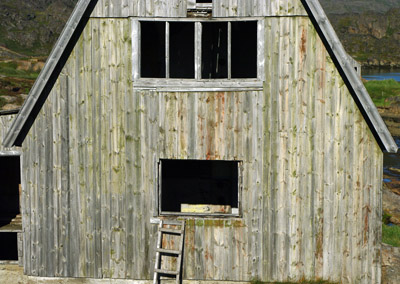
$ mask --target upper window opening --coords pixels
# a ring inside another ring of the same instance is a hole
[[[232,22],[232,33],[231,53],[232,63],[231,72],[232,78],[257,78],[257,22],[250,21],[248,22]]]
[[[166,74],[165,61],[166,51],[165,46],[165,22],[145,21],[147,22],[141,22],[141,77],[160,78],[165,78]]]
[[[189,215],[193,214],[208,215],[215,215],[228,214],[238,215],[239,211],[239,161],[220,161],[198,160],[161,160],[160,165],[160,174],[161,178],[160,185],[160,214],[176,214]]]
[[[211,79],[232,79],[257,78],[257,57],[258,53],[257,46],[257,21],[204,21],[200,22],[190,21],[173,21],[169,22],[155,21],[140,21],[140,73],[138,77],[145,78],[165,78],[206,80]]]
[[[202,44],[202,79],[228,78],[228,40],[227,36],[228,32],[228,24],[225,22],[211,22],[207,23],[203,23]]]
[[[194,22],[170,22],[170,78],[195,78],[195,55]]]

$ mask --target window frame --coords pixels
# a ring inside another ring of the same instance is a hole
[[[182,89],[190,89],[195,88],[201,90],[212,91],[216,91],[233,89],[237,90],[246,89],[262,90],[265,73],[265,53],[264,49],[265,33],[265,19],[258,17],[250,17],[246,18],[214,18],[210,19],[196,18],[136,18],[132,19],[132,56],[133,64],[132,68],[133,86],[139,88],[148,88],[169,91],[178,91]],[[220,79],[201,79],[201,60],[202,38],[202,22],[227,22],[228,26],[228,78]],[[257,78],[231,78],[231,22],[241,22],[251,21],[257,21]],[[194,78],[169,78],[169,22],[195,22],[195,39]],[[142,78],[140,73],[141,71],[141,33],[140,23],[146,21],[161,21],[166,23],[165,27],[166,31],[165,42],[166,40],[166,78]]]
[[[162,161],[170,159],[160,159],[157,163],[157,181],[156,204],[156,213],[154,217],[166,217],[170,216],[188,217],[221,218],[242,218],[242,201],[243,179],[243,160],[222,160],[225,161],[236,162],[238,167],[238,188],[237,186],[238,194],[238,212],[234,213],[227,214],[217,213],[198,213],[180,212],[176,212],[162,211]],[[185,160],[190,160],[189,158]]]

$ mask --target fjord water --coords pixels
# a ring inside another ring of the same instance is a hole
[[[399,82],[400,82],[400,69],[366,69],[366,68],[362,70],[362,77],[367,80],[386,80],[393,79]]]

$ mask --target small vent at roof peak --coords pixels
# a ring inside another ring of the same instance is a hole
[[[206,11],[211,11],[212,9],[212,0],[188,0],[188,10]]]

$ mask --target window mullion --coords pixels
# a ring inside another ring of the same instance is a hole
[[[200,80],[201,78],[201,57],[202,35],[202,26],[200,22],[196,22],[195,25],[195,78],[196,80]]]
[[[166,32],[165,41],[165,49],[166,47],[165,54],[165,66],[166,70],[165,75],[166,73],[166,78],[170,78],[170,29],[169,22],[166,22],[165,29],[166,29],[165,34]]]
[[[231,22],[228,22],[228,44],[227,48],[228,56],[227,54],[228,60],[228,79],[231,79]]]

